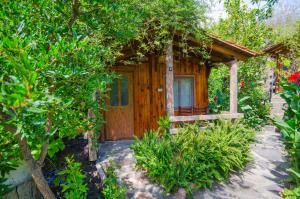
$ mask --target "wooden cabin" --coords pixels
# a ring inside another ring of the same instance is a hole
[[[120,74],[121,78],[114,81],[111,87],[109,105],[108,109],[105,113],[105,119],[104,140],[110,140],[131,139],[135,136],[142,137],[145,131],[151,129],[156,129],[158,126],[157,122],[161,116],[170,116],[172,122],[183,122],[187,121],[217,119],[222,117],[229,118],[235,118],[243,116],[237,113],[237,69],[239,60],[243,61],[251,57],[256,56],[256,53],[246,48],[216,37],[211,37],[212,42],[207,49],[210,55],[209,60],[204,60],[200,54],[192,53],[187,56],[183,56],[175,38],[163,53],[154,53],[147,55],[145,59],[139,63],[130,65],[120,64],[116,65],[113,70]],[[207,115],[208,111],[208,80],[211,68],[217,63],[227,63],[231,68],[231,76],[230,85],[231,89],[230,98],[230,113],[215,115]],[[187,45],[196,47],[204,44],[193,37],[188,37]]]

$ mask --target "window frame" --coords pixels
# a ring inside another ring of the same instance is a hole
[[[109,106],[115,108],[125,108],[129,106],[130,105],[129,92],[129,77],[125,75],[128,79],[127,88],[127,94],[128,92],[127,98],[128,96],[127,103],[128,101],[127,105],[122,105],[121,87],[121,81],[122,77],[120,78],[115,79],[114,81],[117,81],[117,87],[118,105],[112,105],[111,102],[111,89],[110,91]],[[112,89],[112,87],[109,88]]]
[[[181,79],[188,78],[192,80],[191,91],[192,92],[191,95],[191,107],[181,106],[180,105],[180,87],[179,89],[180,85],[178,81],[178,102],[179,106],[177,107],[175,107],[175,98],[173,99],[174,101],[174,110],[177,111],[181,108],[193,108],[194,106],[194,100],[195,102],[194,98],[195,94],[194,96],[195,90],[195,75],[174,75],[173,86],[174,87],[175,80],[177,79]],[[174,93],[174,88],[173,87],[173,91]],[[172,95],[175,96],[174,94]]]

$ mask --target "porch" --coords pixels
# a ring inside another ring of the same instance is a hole
[[[166,110],[167,114],[170,118],[172,124],[172,128],[175,127],[174,123],[180,123],[198,121],[205,121],[221,119],[236,119],[243,118],[243,114],[238,112],[238,62],[239,62],[238,58],[244,59],[238,56],[234,56],[234,54],[223,52],[224,59],[220,62],[227,64],[230,68],[230,111],[219,114],[208,114],[208,108],[186,107],[181,107],[176,100],[180,94],[176,93],[178,89],[178,85],[176,84],[173,67],[174,61],[173,46],[171,43],[166,50]],[[174,133],[178,130],[175,129],[170,130]]]

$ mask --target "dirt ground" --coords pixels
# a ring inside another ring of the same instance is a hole
[[[53,182],[59,171],[65,168],[66,164],[65,157],[69,156],[73,156],[75,161],[81,163],[81,168],[86,176],[86,182],[88,186],[89,190],[87,196],[90,199],[99,198],[101,186],[101,181],[98,175],[96,167],[94,162],[89,162],[87,154],[84,149],[87,144],[87,140],[84,139],[82,135],[78,137],[70,140],[66,139],[64,140],[65,146],[64,150],[56,154],[54,158],[51,159],[47,158],[44,169],[44,175],[46,176],[48,183],[50,183],[51,188],[56,195],[57,198],[62,198],[62,195],[60,187],[56,187]]]

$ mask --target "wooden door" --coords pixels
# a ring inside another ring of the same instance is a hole
[[[133,138],[134,132],[134,114],[133,107],[134,109],[133,102],[133,77],[132,73],[128,73],[122,72],[120,79],[116,79],[111,86],[110,95],[109,105],[108,110],[105,115],[106,121],[106,139],[109,140],[130,139]]]

